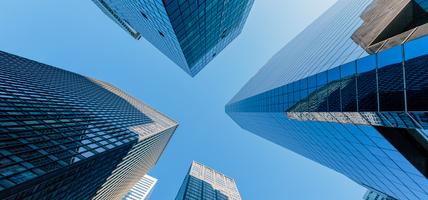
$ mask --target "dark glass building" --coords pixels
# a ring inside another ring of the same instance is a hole
[[[235,182],[233,179],[221,173],[201,164],[196,162],[192,162],[190,169],[184,180],[175,200],[241,200],[241,198]]]
[[[154,166],[177,127],[177,123],[122,91],[107,83],[0,51],[0,180],[0,199],[119,199]]]
[[[112,0],[92,0],[96,5],[108,16],[132,36],[138,40],[142,36],[178,65],[191,76],[195,76],[204,67],[230,43],[240,34],[253,4],[254,0],[218,0],[214,1],[202,0],[126,0],[119,1]]]
[[[393,198],[419,200],[428,199],[428,75],[428,14],[425,1],[401,0],[339,0],[338,2],[275,55],[239,92],[226,106],[226,111],[235,122],[245,129],[345,175],[356,182],[371,190],[381,192]]]

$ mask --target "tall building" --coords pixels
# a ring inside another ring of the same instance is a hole
[[[363,198],[365,200],[397,200],[389,196],[373,190],[368,190],[365,194]]]
[[[175,200],[241,200],[240,195],[234,180],[231,178],[221,173],[199,163],[193,161],[188,173],[185,178]]]
[[[428,199],[428,103],[428,14],[422,1],[402,0],[340,0],[276,54],[235,96],[226,106],[226,112],[241,127],[251,132],[343,174],[368,189],[378,191],[397,199]]]
[[[147,200],[149,199],[154,187],[158,180],[148,175],[146,175],[142,177],[137,183],[122,199],[123,200]]]
[[[0,128],[1,138],[0,161],[0,199],[121,199],[137,182],[144,175],[154,166],[177,127],[177,123],[145,104],[107,83],[0,51]]]
[[[92,0],[101,10],[134,38],[138,40],[142,36],[178,65],[186,72],[193,77],[198,73],[231,42],[240,34],[251,9],[254,0],[224,0],[212,1],[180,0],[123,0],[119,1],[113,0]]]

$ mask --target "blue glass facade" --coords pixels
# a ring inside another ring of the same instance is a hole
[[[428,38],[425,23],[413,23],[420,19],[420,12],[411,19],[400,19],[406,26],[397,33],[396,22],[397,16],[414,8],[414,1],[340,0],[331,8],[274,56],[241,90],[226,106],[226,111],[233,120],[243,128],[345,175],[356,182],[370,189],[376,190],[398,199],[428,199],[428,159],[427,110],[428,74],[426,69],[428,65]],[[383,16],[383,21],[378,23],[376,16]],[[385,10],[392,14],[385,16]]]
[[[0,51],[0,131],[1,135],[0,146],[0,199],[99,199],[100,193],[114,199],[126,193],[156,162],[176,128],[176,123],[134,98],[106,83]]]
[[[194,76],[240,34],[253,4],[254,0],[205,1],[187,0],[127,0],[123,1],[107,0],[93,0],[107,15],[125,30],[131,34],[134,38],[138,39],[142,36],[145,38],[166,55],[190,75]]]
[[[428,0],[415,0],[419,5],[420,7],[421,5],[421,9],[422,8],[427,11],[428,11]]]

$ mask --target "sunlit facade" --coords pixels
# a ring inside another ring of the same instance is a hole
[[[123,200],[149,200],[151,194],[157,182],[157,179],[148,175],[145,175],[144,177],[140,179],[137,183],[122,199]]]
[[[111,0],[92,0],[96,5],[108,16],[132,36],[136,39],[143,37],[147,40],[178,65],[191,76],[195,76],[199,72],[230,43],[240,34],[253,4],[254,0],[228,0],[212,1],[172,0],[125,0],[121,1]]]
[[[221,173],[201,164],[196,162],[192,162],[190,169],[184,180],[175,200],[241,200],[241,197],[237,188],[235,181],[231,178]]]
[[[0,131],[2,136],[0,154],[1,165],[0,170],[0,199],[121,199],[138,181],[144,175],[154,166],[177,127],[177,123],[115,87],[107,83],[0,51]]]
[[[428,199],[428,131],[428,95],[428,23],[428,14],[421,1],[403,0],[339,0],[338,2],[275,55],[239,92],[226,106],[226,111],[233,120],[243,128],[273,142],[332,169],[346,176],[365,187],[378,191],[397,199]]]

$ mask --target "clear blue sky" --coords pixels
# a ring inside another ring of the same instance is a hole
[[[0,50],[15,54],[112,83],[178,121],[180,126],[157,165],[149,174],[160,179],[152,197],[153,200],[173,200],[192,161],[197,160],[234,178],[244,199],[249,200],[317,199],[326,200],[361,199],[365,190],[345,177],[329,169],[241,129],[224,113],[224,106],[230,99],[261,67],[275,53],[332,4],[335,0],[256,0],[254,6],[242,35],[221,53],[194,80],[151,45],[143,39],[136,41],[105,16],[90,0],[0,0]]]

